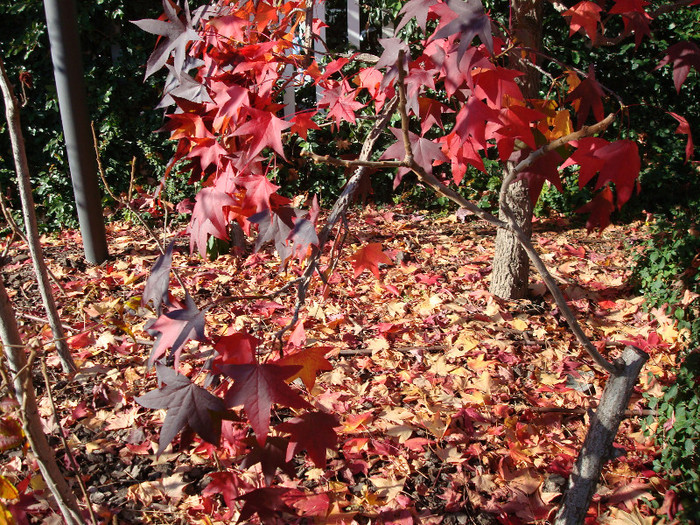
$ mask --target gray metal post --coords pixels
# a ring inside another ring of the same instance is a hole
[[[77,16],[74,0],[44,0],[56,86],[73,187],[86,260],[94,264],[99,264],[108,258],[108,251],[96,167],[96,162],[88,114],[77,23]]]

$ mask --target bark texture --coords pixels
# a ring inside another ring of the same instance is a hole
[[[491,293],[500,297],[514,299],[524,298],[528,294],[529,274],[529,258],[513,233],[500,228],[496,235],[494,260],[490,288]],[[520,45],[534,49],[540,49],[542,28],[542,0],[513,0],[511,4],[511,33]],[[529,237],[531,233],[532,206],[525,181],[517,181],[506,188],[509,205],[517,219],[520,227]],[[526,73],[517,80],[525,98],[537,98],[539,88],[540,74],[531,64],[536,63],[536,56],[532,54],[523,55],[517,48],[510,56],[510,67]],[[501,211],[500,218],[505,221],[505,217]]]
[[[611,456],[613,442],[628,405],[633,390],[642,367],[649,356],[644,352],[629,345],[624,351],[618,364],[620,370],[609,377],[600,400],[599,406],[592,417],[587,435],[571,474],[563,501],[553,525],[579,525],[584,523],[584,519],[597,485],[603,467]]]
[[[500,227],[497,232],[495,243],[495,251],[492,268],[490,287],[490,292],[502,298],[519,299],[527,296],[529,281],[529,258],[525,250],[514,234]],[[522,229],[529,239],[532,231],[532,218],[533,208],[529,196],[527,184],[523,179],[512,184],[508,187],[507,194],[508,203],[521,229]],[[502,212],[498,215],[501,220],[506,221],[506,215]]]
[[[55,499],[63,516],[64,522],[70,525],[76,525],[84,523],[75,497],[59,468],[53,452],[43,431],[35,396],[35,392],[23,345],[12,308],[1,278],[0,280],[0,337],[2,341],[3,349],[13,383],[14,393],[20,405],[23,429],[32,450],[35,456],[44,480]]]

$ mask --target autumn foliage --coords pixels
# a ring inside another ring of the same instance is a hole
[[[536,201],[545,183],[561,188],[563,171],[576,169],[579,187],[590,187],[594,198],[578,211],[588,213],[588,228],[606,228],[611,216],[637,192],[640,160],[636,142],[604,133],[615,117],[623,116],[627,108],[598,82],[593,65],[587,72],[559,66],[550,79],[546,99],[524,99],[517,80],[523,73],[506,68],[508,55],[519,52],[537,64],[544,59],[531,50],[519,49],[502,27],[497,33],[479,0],[409,0],[402,8],[394,37],[382,39],[383,53],[374,59],[353,55],[320,58],[307,49],[302,35],[317,35],[320,21],[307,19],[306,1],[225,1],[191,12],[164,0],[165,15],[158,20],[140,20],[135,25],[160,37],[146,68],[147,77],[166,67],[168,72],[162,105],[172,107],[163,128],[178,147],[169,168],[186,171],[198,191],[193,201],[180,202],[179,211],[192,213],[187,231],[191,250],[207,259],[213,238],[232,242],[233,227],[255,238],[255,251],[272,244],[284,267],[300,274],[310,258],[325,250],[329,232],[319,233],[323,224],[317,200],[282,197],[271,178],[290,157],[290,146],[324,125],[336,130],[368,120],[387,123],[367,133],[384,133],[394,144],[359,159],[331,158],[304,151],[307,161],[396,171],[395,187],[410,170],[439,189],[462,185],[468,169],[485,170],[485,158],[520,166],[517,178],[527,179],[531,200]],[[318,371],[331,370],[327,347],[308,345],[298,307],[274,338],[235,329],[218,335],[206,332],[206,311],[213,305],[199,306],[190,293],[174,292],[171,243],[153,268],[142,300],[155,314],[147,329],[156,337],[148,364],[155,365],[160,387],[137,398],[142,407],[168,410],[160,436],[159,454],[181,433],[191,439],[192,431],[214,447],[220,443],[223,424],[247,422],[256,437],[245,463],[261,462],[268,484],[276,470],[304,450],[315,465],[324,466],[327,449],[337,448],[339,418],[318,407],[310,395]],[[617,17],[624,23],[619,39],[632,36],[637,44],[649,34],[653,16],[644,1],[616,1],[606,14],[598,3],[584,0],[562,13],[570,25],[571,37],[581,32],[597,45],[614,38],[605,33],[605,20]],[[302,497],[295,488],[263,487],[243,495],[242,521],[257,513],[263,520],[279,511],[292,512]],[[688,42],[673,45],[658,66],[672,65],[676,90],[680,89],[690,67],[698,67],[700,49]],[[319,94],[317,105],[283,118],[282,90],[311,82]],[[211,350],[204,382],[178,372],[180,359],[192,340]],[[365,270],[379,276],[379,266],[393,262],[378,243],[369,243],[350,256],[357,277]],[[232,505],[231,482],[222,471],[206,490],[221,490],[228,505]],[[680,134],[687,135],[687,158],[693,149],[689,126],[683,116],[673,113]],[[292,415],[271,430],[272,407],[286,407]],[[326,284],[332,277],[332,266],[318,270]],[[420,36],[416,41],[404,41],[406,35]],[[238,296],[227,302],[249,300]]]

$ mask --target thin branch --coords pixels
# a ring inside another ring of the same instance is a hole
[[[98,170],[106,192],[110,195],[110,197],[130,211],[132,215],[136,217],[148,234],[155,242],[161,254],[165,254],[166,248],[152,229],[147,223],[133,207],[130,202],[118,196],[113,192],[106,179],[105,173],[101,162],[101,158],[98,141],[95,129],[94,122],[91,122],[91,127]],[[131,195],[132,187],[135,171],[135,162],[136,158],[132,158],[130,185],[128,195]],[[176,269],[171,267],[173,274],[183,289],[187,291],[186,285]]]
[[[332,231],[340,219],[346,212],[360,186],[360,182],[367,172],[369,167],[365,165],[359,165],[348,181],[343,192],[338,198],[332,208],[324,226],[318,234],[318,246],[314,247],[306,269],[300,278],[297,288],[297,297],[292,318],[288,324],[276,333],[275,338],[279,341],[281,353],[283,347],[282,338],[289,329],[297,323],[303,305],[314,273],[318,267],[321,256]],[[387,126],[398,105],[398,100],[395,96],[391,101],[386,103],[379,118],[370,130],[364,142],[358,162],[366,162],[370,158],[375,144],[382,132]]]
[[[28,245],[41,298],[48,317],[57,352],[64,372],[69,373],[76,371],[77,367],[71,354],[70,349],[64,340],[64,333],[61,325],[60,318],[49,280],[48,269],[43,254],[43,250],[40,240],[30,177],[29,167],[21,125],[19,109],[17,100],[4,67],[4,63],[0,58],[0,86],[2,90],[6,111],[6,117],[12,146],[12,150],[17,178]]]

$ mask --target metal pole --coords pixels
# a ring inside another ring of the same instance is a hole
[[[85,256],[88,262],[100,265],[108,256],[108,251],[96,167],[96,162],[89,122],[77,23],[77,16],[74,0],[44,0],[54,73],[65,140]]]

